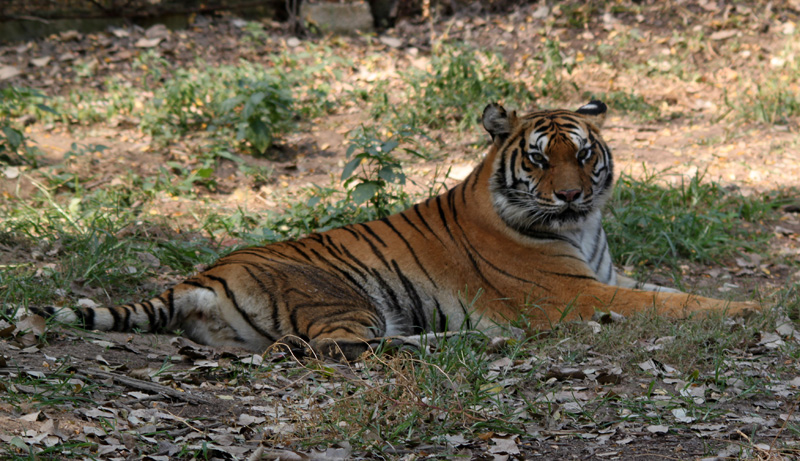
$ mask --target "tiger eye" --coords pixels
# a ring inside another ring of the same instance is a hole
[[[545,157],[542,154],[538,153],[532,153],[531,155],[530,153],[530,158],[535,162],[539,163],[543,163],[545,161]]]

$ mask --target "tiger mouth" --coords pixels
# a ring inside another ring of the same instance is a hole
[[[561,220],[575,220],[585,216],[589,213],[585,210],[575,209],[570,207],[556,215],[554,217]]]
[[[586,209],[576,209],[570,206],[569,206],[558,212],[554,213],[549,216],[549,221],[563,223],[580,221],[588,215],[590,210]]]

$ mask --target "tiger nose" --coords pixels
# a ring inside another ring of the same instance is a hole
[[[582,191],[579,189],[572,189],[568,190],[561,190],[555,192],[556,197],[566,202],[572,202],[576,200],[580,196]]]

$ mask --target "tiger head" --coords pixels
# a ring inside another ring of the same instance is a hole
[[[574,112],[566,110],[542,110],[519,116],[513,111],[509,113],[499,104],[490,104],[485,108],[482,119],[484,127],[492,135],[494,153],[490,189],[494,207],[505,223],[523,234],[546,231],[564,231],[578,228],[592,215],[599,216],[599,212],[610,193],[613,182],[613,164],[610,150],[598,133],[608,108],[601,101],[592,101]]]

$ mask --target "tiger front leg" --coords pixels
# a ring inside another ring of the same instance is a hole
[[[626,316],[652,309],[659,315],[680,319],[685,318],[693,314],[708,314],[716,312],[723,312],[729,316],[745,316],[764,308],[760,304],[751,302],[731,302],[678,292],[651,292],[606,285],[598,282],[591,282],[575,288],[573,297],[564,299],[559,302],[551,302],[548,309],[545,309],[550,324],[565,321],[591,318],[595,311],[611,311]]]

